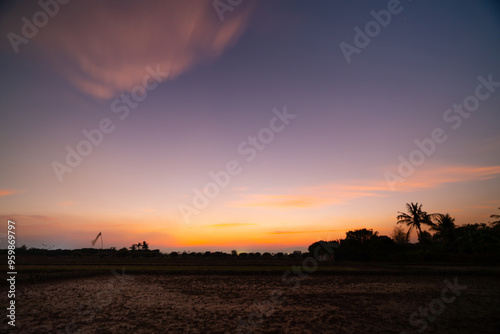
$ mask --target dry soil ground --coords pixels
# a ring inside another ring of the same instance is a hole
[[[424,333],[500,333],[500,290],[498,277],[474,276],[456,277],[459,288],[442,293],[448,282],[455,285],[455,276],[449,275],[416,276],[364,275],[321,275],[295,280],[292,274],[284,281],[281,275],[127,275],[109,273],[109,275],[39,283],[18,287],[15,329],[8,326],[4,314],[0,332],[25,333],[257,333],[399,333],[404,331],[414,333],[425,327]],[[434,308],[426,316],[417,312],[429,307]],[[8,296],[2,296],[4,306]],[[411,323],[408,319],[416,312]]]

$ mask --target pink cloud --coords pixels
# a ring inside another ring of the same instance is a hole
[[[266,194],[252,194],[247,196],[244,200],[233,202],[229,205],[239,207],[259,207],[282,208],[304,208],[319,207],[327,205],[331,205],[339,203],[334,199],[330,199],[319,196],[304,195]]]
[[[244,195],[242,200],[230,202],[229,206],[240,207],[257,207],[297,209],[314,208],[319,208],[332,205],[342,204],[350,200],[368,197],[386,197],[391,196],[391,189],[382,176],[377,180],[355,180],[296,188],[279,190],[275,193],[265,194],[261,193]],[[450,184],[471,181],[482,181],[500,176],[500,166],[489,166],[485,167],[471,166],[442,166],[429,170],[420,170],[403,182],[397,185],[396,192],[412,192],[421,190],[432,189]]]
[[[0,189],[0,196],[7,196],[18,193],[19,191],[14,190],[10,189]]]
[[[242,5],[225,17],[224,22],[220,22],[211,1],[183,1],[153,0],[145,2],[123,0],[118,2],[106,0],[94,1],[90,0],[83,2],[72,2],[64,6],[37,37],[33,40],[78,89],[94,97],[105,99],[113,98],[121,92],[128,91],[138,85],[142,86],[147,66],[154,68],[158,67],[163,72],[168,72],[168,80],[173,79],[201,62],[213,60],[236,41],[246,27],[251,11],[251,5]]]
[[[488,180],[500,176],[500,166],[489,166],[485,167],[471,166],[443,166],[430,170],[424,170],[418,171],[404,182],[397,185],[397,190],[403,192],[434,188],[445,184],[472,181],[477,181]]]

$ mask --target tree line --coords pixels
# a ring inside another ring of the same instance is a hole
[[[408,203],[406,207],[406,212],[398,212],[394,229],[391,236],[379,235],[379,232],[365,228],[348,231],[345,238],[328,241],[317,241],[308,247],[309,253],[297,251],[292,253],[246,252],[238,253],[235,249],[229,253],[219,251],[213,252],[178,252],[162,253],[159,249],[151,250],[148,243],[144,241],[133,244],[128,248],[117,249],[113,247],[106,249],[87,248],[71,250],[28,248],[23,246],[16,249],[16,253],[28,255],[62,257],[142,257],[195,258],[272,259],[301,259],[313,254],[319,260],[325,262],[341,261],[418,262],[469,262],[496,263],[500,262],[500,215],[494,213],[490,217],[495,220],[487,224],[483,223],[465,224],[458,227],[455,223],[455,219],[448,214],[434,213],[428,213],[422,209],[422,205],[418,203]],[[410,243],[410,236],[414,231],[417,235],[418,243]],[[334,253],[321,253],[321,249],[334,249]],[[327,244],[328,247],[317,247]],[[1,254],[6,250],[0,250]]]
[[[396,225],[391,237],[381,236],[378,232],[365,228],[348,231],[345,238],[328,242],[336,244],[335,260],[370,261],[401,261],[406,262],[410,261],[475,262],[500,262],[500,215],[494,214],[489,217],[497,219],[487,224],[483,223],[466,224],[459,226],[455,225],[455,219],[448,214],[434,213],[430,214],[423,210],[420,203],[408,203],[406,212],[398,212]],[[413,231],[417,233],[418,243],[409,243],[410,237]],[[324,241],[319,241],[309,246],[311,252],[319,243]]]

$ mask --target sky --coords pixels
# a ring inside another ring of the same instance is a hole
[[[5,1],[0,9],[0,118],[0,227],[0,249],[6,245],[7,220],[15,220],[18,246],[67,249],[91,247],[90,241],[101,231],[105,247],[126,247],[143,240],[160,251],[278,251],[305,250],[313,241],[343,238],[346,231],[365,227],[390,236],[406,203],[419,202],[428,213],[450,213],[457,225],[489,222],[500,206],[500,5],[495,1],[296,1],[110,1]]]

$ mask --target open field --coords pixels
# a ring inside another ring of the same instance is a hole
[[[187,272],[177,273],[178,268],[164,267],[162,272],[158,267],[150,266],[137,270],[127,267],[126,272],[100,267],[105,273],[95,276],[41,281],[36,283],[23,283],[18,286],[16,328],[17,333],[267,333],[399,333],[403,331],[412,333],[424,328],[426,333],[497,333],[500,329],[500,287],[498,283],[498,272],[491,268],[487,275],[463,267],[459,270],[450,267],[440,272],[417,274],[404,270],[389,272],[382,268],[370,273],[354,267],[330,267],[328,272],[320,270],[311,275],[284,274],[287,268],[276,268],[266,274],[253,272],[217,272],[222,268],[213,268],[205,273]],[[410,315],[422,308],[435,308],[427,316],[417,313],[413,318],[413,327],[409,320]],[[2,333],[9,328],[4,319],[1,326]],[[7,298],[2,293],[3,305]],[[139,274],[149,270],[149,274]]]
[[[82,258],[78,259],[58,257],[23,257],[21,263],[16,266],[20,274],[16,278],[17,282],[34,283],[51,280],[102,275],[108,275],[112,270],[119,271],[125,270],[130,274],[210,274],[281,274],[293,268],[301,268],[301,270],[311,270],[303,267],[312,265],[307,259],[299,258],[242,259],[238,258],[144,258]],[[314,262],[319,266],[313,270],[315,275],[329,274],[343,275],[347,274],[362,275],[439,275],[481,275],[500,276],[500,265],[485,265],[437,264],[370,263],[354,262],[344,262]],[[7,283],[0,281],[0,286]]]

